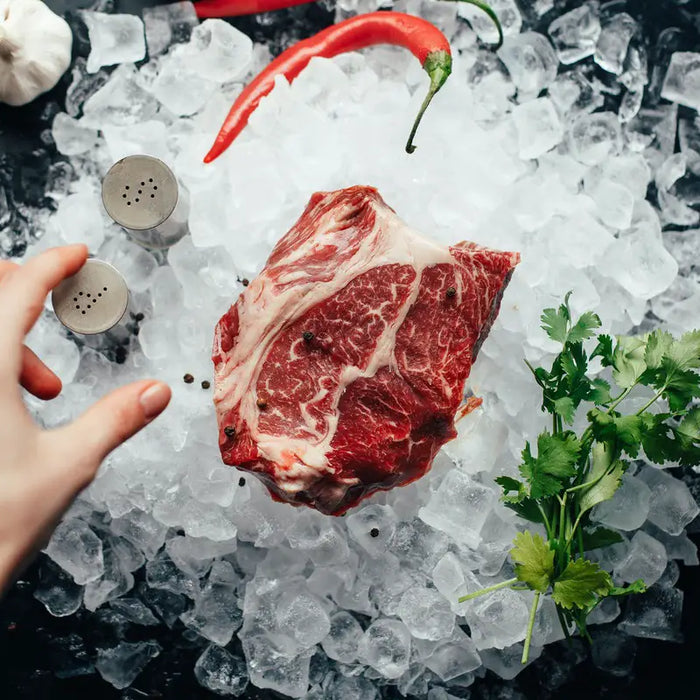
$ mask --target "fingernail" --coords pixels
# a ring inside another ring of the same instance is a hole
[[[164,410],[170,400],[171,394],[170,388],[165,384],[159,382],[146,389],[140,396],[140,402],[144,411],[145,417],[150,420],[154,418]]]

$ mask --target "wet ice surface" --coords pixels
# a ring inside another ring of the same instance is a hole
[[[199,684],[221,695],[242,695],[248,683],[293,697],[371,699],[384,684],[432,700],[456,698],[487,668],[507,679],[518,675],[531,594],[506,590],[460,605],[459,596],[512,576],[506,555],[520,522],[499,503],[493,476],[514,472],[524,442],[543,428],[538,392],[521,360],[546,363],[554,347],[539,330],[539,313],[572,289],[574,310],[596,309],[607,331],[623,333],[641,324],[649,308],[676,333],[699,326],[695,230],[663,230],[697,225],[698,126],[685,116],[679,124],[682,153],[674,154],[677,105],[636,100],[648,78],[636,24],[628,14],[605,12],[594,1],[534,29],[512,0],[494,2],[508,37],[497,58],[478,42],[495,40],[492,24],[472,7],[407,0],[395,8],[421,13],[444,28],[458,52],[452,76],[425,117],[413,156],[404,155],[403,142],[427,85],[425,76],[408,52],[382,47],[329,60],[314,60],[291,86],[281,80],[231,149],[208,167],[200,162],[234,97],[269,58],[268,50],[220,20],[197,24],[188,3],[145,10],[144,25],[92,16],[93,55],[75,64],[64,113],[53,119],[53,136],[78,178],[55,172],[57,212],[47,215],[42,238],[29,252],[80,239],[124,273],[133,296],[126,324],[109,335],[75,343],[47,311],[28,343],[62,376],[65,393],[48,405],[29,404],[47,427],[63,424],[108,389],[140,376],[157,375],[173,384],[172,406],[148,430],[111,455],[47,546],[50,559],[35,595],[54,616],[72,615],[80,606],[144,637],[160,622],[202,648],[193,670]],[[372,184],[410,225],[446,245],[464,239],[521,252],[523,258],[468,383],[485,405],[458,424],[458,437],[442,451],[429,475],[411,486],[374,497],[339,520],[272,502],[260,483],[220,464],[211,398],[209,348],[215,323],[301,211],[313,190]],[[621,531],[626,541],[599,555],[619,583],[641,577],[654,584],[648,597],[633,599],[617,631],[592,650],[594,663],[614,674],[625,674],[636,636],[677,640],[682,600],[669,559],[698,563],[686,530],[699,511],[685,483],[648,465],[628,475],[613,502],[596,507],[595,520]],[[158,257],[137,246],[106,219],[99,201],[99,181],[115,158],[143,152],[165,159],[191,193],[190,236]],[[100,648],[96,670],[115,687],[127,687],[160,650],[149,641]],[[657,82],[661,95],[684,105],[697,106],[696,56],[676,53]],[[562,635],[551,600],[538,611],[531,658]],[[614,600],[594,612],[595,624],[621,619]],[[553,5],[544,0],[529,6],[530,16],[543,17]],[[376,9],[348,1],[339,12]],[[144,35],[151,60],[136,67],[143,54]],[[656,208],[646,198],[649,185],[657,192]]]

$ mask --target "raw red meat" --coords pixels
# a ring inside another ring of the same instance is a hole
[[[406,226],[373,188],[359,186],[333,192],[314,194],[300,219],[275,247],[264,269],[217,324],[213,354],[220,447],[224,463],[256,473],[277,500],[313,506],[323,513],[339,515],[376,490],[407,484],[425,474],[440,446],[455,436],[454,418],[464,401],[464,384],[478,349],[498,312],[501,297],[519,254],[500,252],[463,242],[448,249],[425,239]]]

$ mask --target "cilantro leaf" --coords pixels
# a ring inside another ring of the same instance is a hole
[[[667,358],[671,360],[682,370],[700,367],[700,330],[695,330],[686,333],[679,339],[673,342],[666,354]]]
[[[622,596],[626,595],[646,592],[647,587],[642,579],[638,579],[624,587],[611,587],[608,592],[608,595],[613,596]]]
[[[612,498],[619,487],[621,482],[621,478],[625,470],[624,464],[617,460],[609,470],[605,473],[587,489],[582,490],[578,500],[580,511],[585,513],[596,505]]]
[[[623,416],[615,412],[611,413],[604,412],[594,407],[588,415],[594,437],[600,442],[612,442],[618,446],[620,450],[625,452],[632,457],[636,457],[639,452],[639,448],[642,442],[643,419],[639,416],[633,415]]]
[[[659,368],[664,357],[673,343],[673,337],[668,333],[660,330],[656,330],[649,334],[647,339],[644,359],[648,368],[653,369]]]
[[[542,328],[552,340],[562,343],[566,342],[570,317],[568,309],[565,305],[561,305],[558,309],[550,308],[545,308],[541,316]]]
[[[600,378],[592,379],[590,391],[587,398],[587,399],[597,405],[606,405],[611,402],[612,399],[610,393],[610,384],[605,380]]]
[[[515,570],[517,578],[528,585],[531,589],[543,593],[548,589],[554,570],[554,552],[538,533],[534,535],[528,530],[517,534],[513,542],[514,546],[510,552],[511,557],[515,563]]]
[[[538,454],[536,458],[532,456],[529,442],[522,453],[523,462],[520,467],[520,472],[530,485],[530,496],[536,499],[556,494],[563,487],[562,480],[567,479],[574,475],[581,447],[579,440],[571,433],[561,433],[553,435],[546,431],[538,436]]]
[[[685,369],[671,357],[664,357],[653,384],[658,389],[663,390],[663,395],[667,400],[671,411],[676,412],[684,410],[688,404],[696,397],[700,396],[700,376],[691,370]]]
[[[554,408],[556,413],[561,416],[564,421],[569,425],[573,424],[575,413],[575,406],[573,400],[569,397],[562,397],[554,400]]]
[[[578,559],[569,563],[562,573],[554,583],[552,598],[559,605],[567,609],[578,608],[586,608],[596,603],[596,595],[606,596],[612,586],[612,580],[608,573],[600,568],[598,564],[585,559]]]
[[[607,367],[613,365],[613,341],[612,337],[606,334],[600,334],[598,337],[598,342],[590,356],[592,359],[597,356],[601,357],[602,364]]]
[[[601,526],[591,530],[583,530],[582,537],[584,551],[589,551],[600,548],[619,543],[623,541],[622,536],[616,531]]]
[[[504,497],[502,499],[506,507],[513,511],[519,516],[524,519],[534,523],[543,523],[542,514],[535,499],[531,498],[527,498],[518,499],[515,497]]]
[[[570,343],[576,343],[588,339],[593,335],[593,331],[602,325],[599,316],[591,311],[587,311],[582,314],[578,320],[572,327],[568,334],[567,341]]]
[[[503,489],[505,494],[512,491],[519,492],[523,486],[522,482],[516,479],[506,476],[500,476],[495,479],[495,482],[500,485]]]
[[[647,368],[646,364],[644,360],[646,345],[644,340],[636,337],[618,337],[617,345],[614,351],[612,360],[613,370],[613,377],[618,386],[623,389],[629,388],[635,385]]]

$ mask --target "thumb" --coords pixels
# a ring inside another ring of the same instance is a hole
[[[133,383],[115,390],[100,400],[70,425],[58,430],[54,446],[63,454],[71,455],[64,463],[76,470],[75,477],[85,485],[91,481],[99,465],[110,452],[142,429],[165,409],[171,399],[171,390],[166,384],[152,380],[146,380]]]

